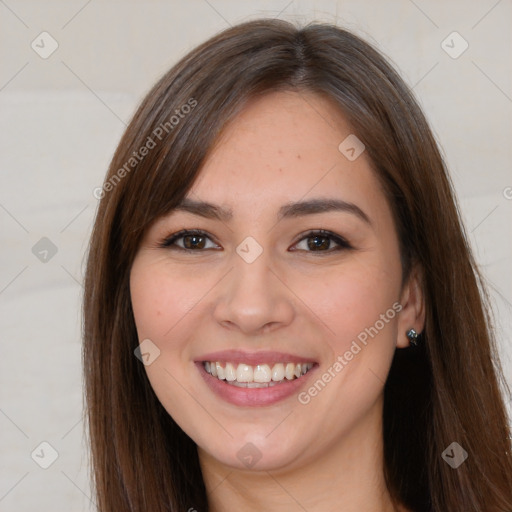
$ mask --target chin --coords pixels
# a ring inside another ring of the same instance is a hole
[[[278,435],[273,434],[269,435],[268,429],[262,427],[261,434],[254,425],[250,433],[238,435],[232,431],[233,438],[227,443],[223,442],[206,443],[203,448],[209,455],[221,464],[242,470],[259,471],[276,471],[291,466],[297,459],[299,454],[303,454],[307,447],[299,444],[284,430]]]

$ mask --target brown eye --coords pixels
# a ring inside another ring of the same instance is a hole
[[[168,248],[181,250],[201,252],[204,249],[216,248],[219,246],[208,247],[206,246],[207,242],[210,238],[205,232],[197,230],[183,230],[166,238],[159,246],[163,248]]]
[[[329,253],[343,249],[348,249],[352,248],[346,240],[339,236],[327,231],[322,230],[318,231],[314,231],[309,233],[300,240],[299,243],[306,241],[306,249],[298,249],[301,250],[305,250],[306,252]],[[336,244],[334,248],[332,248],[332,244]]]
[[[198,235],[185,235],[181,237],[183,240],[183,244],[186,249],[193,249],[198,248],[203,249],[205,246],[205,237]]]
[[[312,250],[321,249],[328,249],[331,243],[331,239],[327,237],[323,236],[322,237],[318,236],[313,236],[315,237],[309,237],[307,238],[308,242],[308,248]]]
[[[207,246],[208,241],[211,241],[211,237],[205,232],[198,230],[183,230],[168,237],[158,245],[163,248],[182,250],[192,252],[202,252],[207,249],[216,249],[219,247],[212,242],[212,246]],[[345,239],[328,231],[322,230],[307,233],[299,242],[296,246],[301,243],[306,243],[305,247],[293,250],[300,250],[305,252],[326,253],[330,253],[344,249],[351,249],[352,247]]]

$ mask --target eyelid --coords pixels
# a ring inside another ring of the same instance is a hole
[[[291,249],[292,251],[307,252],[319,254],[330,254],[339,250],[348,250],[353,249],[353,246],[342,236],[328,230],[320,229],[311,229],[299,235],[293,245],[294,246],[305,239],[317,236],[328,238],[338,245],[336,248],[325,251],[304,251],[296,249]],[[157,246],[161,248],[174,249],[189,252],[203,252],[207,249],[201,249],[197,250],[185,248],[175,245],[175,241],[185,236],[190,235],[202,236],[209,239],[216,244],[219,245],[214,236],[208,233],[207,231],[199,229],[183,229],[163,239]]]
[[[309,238],[316,236],[327,238],[331,240],[338,245],[334,249],[330,249],[326,251],[304,251],[307,252],[319,254],[330,254],[337,251],[342,249],[346,250],[353,249],[353,246],[342,236],[328,230],[322,229],[311,229],[299,235],[293,245],[296,245],[300,242]],[[301,251],[296,249],[292,249],[292,251]]]
[[[195,250],[180,247],[174,244],[175,241],[183,237],[188,235],[203,236],[209,239],[218,245],[214,236],[204,230],[196,229],[183,229],[170,235],[163,239],[158,245],[159,247],[164,248],[177,248],[175,249],[191,252]],[[198,252],[203,252],[201,251],[195,251]]]

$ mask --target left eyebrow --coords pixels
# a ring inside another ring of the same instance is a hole
[[[359,207],[355,204],[346,201],[333,198],[319,198],[305,201],[288,203],[282,206],[279,211],[278,220],[306,215],[317,214],[332,211],[339,211],[349,213],[357,216],[366,223],[370,225],[372,224],[368,215]]]
[[[334,211],[339,211],[353,214],[371,226],[372,224],[368,215],[359,207],[355,204],[343,200],[332,198],[317,198],[311,200],[287,203],[280,207],[277,216],[279,220]],[[203,201],[196,201],[191,199],[185,198],[175,208],[175,210],[185,211],[209,219],[216,219],[222,221],[230,221],[233,217],[233,211],[229,209]]]

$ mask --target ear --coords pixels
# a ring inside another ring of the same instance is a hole
[[[412,327],[418,334],[424,330],[425,318],[425,310],[424,297],[422,283],[422,273],[419,266],[416,265],[411,271],[409,278],[404,285],[401,293],[400,302],[402,306],[398,319],[397,348],[407,348],[411,344],[406,334]]]

